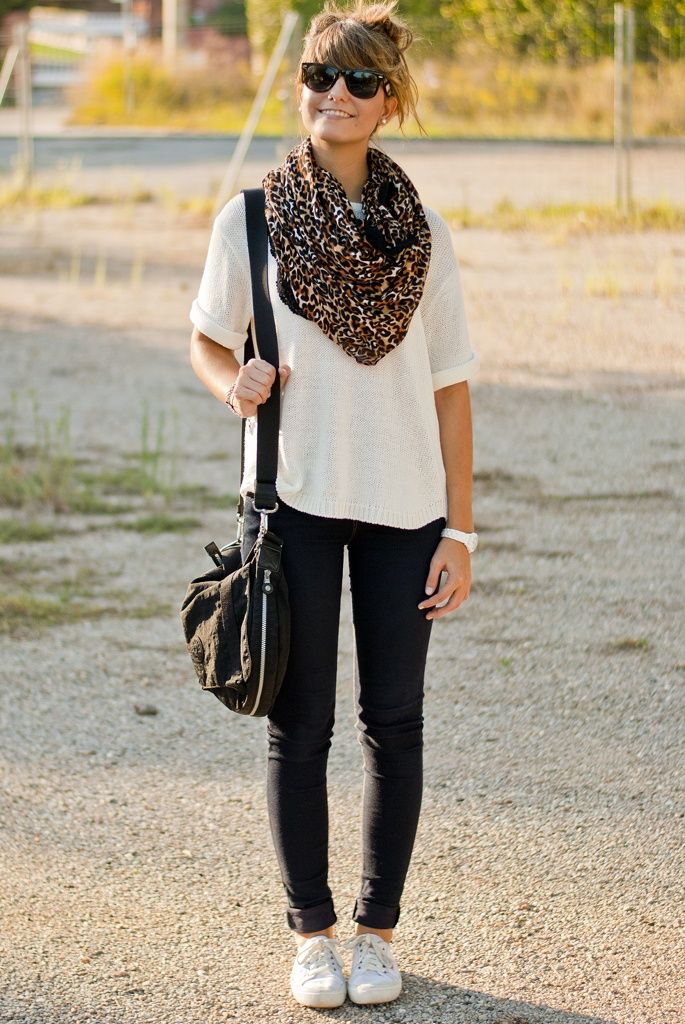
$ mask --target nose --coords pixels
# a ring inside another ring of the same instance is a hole
[[[346,83],[343,75],[340,75],[334,84],[332,88],[328,91],[327,96],[343,100],[348,99],[350,95],[347,89]]]

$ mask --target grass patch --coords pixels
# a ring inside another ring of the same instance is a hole
[[[70,533],[70,530],[61,529],[50,524],[38,521],[14,519],[2,519],[0,523],[0,543],[9,544],[15,543],[52,540],[58,534]]]
[[[522,551],[522,546],[516,542],[512,542],[491,540],[488,540],[483,542],[479,542],[478,550],[482,553],[484,551],[491,551],[494,553],[505,553],[518,552]]]
[[[53,425],[39,413],[36,392],[30,389],[28,405],[33,413],[34,440],[19,441],[17,435],[18,394],[13,390],[10,411],[5,421],[4,440],[0,447],[0,504],[21,514],[0,520],[0,542],[9,543],[37,540],[49,540],[61,533],[74,533],[53,524],[31,519],[31,511],[48,509],[55,513],[112,516],[134,512],[138,515],[131,521],[109,521],[105,528],[133,530],[146,535],[187,532],[201,527],[201,520],[186,513],[191,509],[219,508],[227,512],[236,510],[237,495],[212,493],[206,484],[178,484],[178,413],[173,408],[171,418],[171,441],[167,441],[169,416],[161,409],[154,423],[147,400],[143,402],[139,450],[122,454],[121,465],[84,468],[74,454],[70,428],[70,410],[64,406]],[[116,500],[122,496],[129,501]]]
[[[514,575],[497,579],[477,579],[472,582],[471,588],[471,592],[485,596],[516,595],[521,595],[525,594],[529,583],[529,579],[521,576]]]
[[[152,598],[150,598],[136,605],[119,609],[114,613],[117,617],[124,618],[142,619],[153,618],[167,618],[171,616],[175,609],[168,603],[160,602]]]
[[[0,189],[0,209],[10,209],[16,207],[36,209],[63,209],[102,204],[107,201],[104,197],[89,193],[77,192],[67,185],[56,185],[47,187],[34,184],[30,186],[15,185]]]
[[[4,580],[15,579],[21,577],[28,569],[27,563],[21,563],[17,560],[8,559],[0,556],[0,576]]]
[[[605,649],[607,653],[634,652],[643,652],[651,648],[651,643],[647,637],[625,637],[605,645]]]
[[[53,627],[104,618],[121,618],[142,619],[162,617],[167,618],[173,614],[170,604],[148,597],[133,603],[134,595],[127,591],[102,592],[98,595],[101,600],[119,602],[114,604],[100,603],[87,599],[95,597],[95,592],[89,586],[87,580],[96,578],[87,569],[73,578],[63,579],[56,582],[49,594],[41,595],[18,592],[0,594],[0,634],[15,639],[23,639],[35,636],[37,632]]]
[[[168,617],[172,614],[172,606],[150,599],[136,605],[127,604],[122,607],[105,606],[74,601],[63,601],[53,597],[41,597],[19,593],[0,595],[0,633],[14,639],[29,638],[41,629],[107,617],[140,619]]]
[[[506,233],[525,231],[553,232],[565,236],[646,232],[650,231],[681,232],[685,231],[685,205],[674,203],[665,198],[652,202],[634,201],[629,209],[620,209],[612,203],[562,203],[520,207],[504,196],[488,211],[475,211],[467,205],[438,209],[453,228],[461,230],[471,228],[494,230]],[[130,206],[140,204],[159,203],[171,216],[188,215],[201,224],[211,224],[215,201],[214,195],[181,196],[171,187],[163,187],[155,193],[142,187],[128,192],[105,194],[84,193],[66,182],[60,185],[23,187],[17,186],[0,189],[0,208],[59,209],[91,205]],[[589,295],[615,297],[620,291],[619,284],[610,273],[586,279],[586,290]],[[674,282],[655,280],[655,291],[673,290]]]
[[[536,557],[553,560],[560,559],[568,559],[576,557],[576,552],[572,551],[536,549],[531,549],[528,553]]]
[[[146,535],[186,532],[198,528],[202,525],[201,520],[190,517],[176,517],[163,513],[136,518],[133,522],[114,522],[113,527],[122,529],[133,530]]]
[[[602,492],[579,494],[547,494],[541,495],[534,500],[548,501],[561,504],[568,503],[627,501],[627,502],[651,500],[676,501],[676,497],[672,491],[664,489],[656,489],[632,492]]]
[[[644,202],[634,201],[628,209],[620,209],[613,203],[552,203],[523,207],[517,206],[505,196],[488,212],[476,212],[465,206],[440,211],[454,228],[485,228],[507,232],[526,230],[562,230],[569,235],[608,233],[626,233],[658,230],[663,231],[682,232],[685,228],[685,206],[674,203],[664,198],[654,202]]]
[[[4,440],[0,446],[0,505],[15,509],[48,508],[57,513],[110,514],[130,511],[135,505],[112,502],[110,495],[123,494],[147,501],[160,498],[168,509],[175,501],[177,488],[178,438],[178,413],[172,409],[172,444],[167,446],[166,435],[167,415],[164,409],[159,411],[156,426],[152,424],[148,400],[143,401],[139,451],[126,456],[127,464],[115,469],[104,468],[94,473],[77,468],[71,436],[70,409],[64,405],[53,425],[40,414],[35,389],[29,389],[28,395],[33,421],[33,444],[23,444],[17,440],[18,394],[16,390],[11,391],[11,408],[5,426]]]
[[[27,594],[1,594],[0,599],[0,633],[14,637],[19,637],[31,634],[42,627],[60,625],[100,617],[108,612],[106,608],[85,605],[78,602],[64,603],[55,598],[39,597]]]
[[[12,581],[12,589],[6,588],[0,595],[0,634],[15,639],[29,638],[44,629],[102,618],[139,619],[162,617],[168,618],[175,612],[168,602],[159,601],[156,597],[125,589],[107,586],[113,576],[100,566],[82,565],[66,576],[51,576],[57,566],[41,563],[37,571],[24,561],[0,559],[0,571],[7,582]]]
[[[15,184],[0,188],[0,210],[22,209],[39,210],[68,210],[74,207],[148,203],[152,203],[156,196],[147,188],[135,188],[129,193],[119,193],[112,195],[99,195],[95,193],[84,193],[69,183],[47,185],[33,184],[29,185]]]

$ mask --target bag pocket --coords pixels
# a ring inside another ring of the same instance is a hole
[[[247,613],[248,603],[249,563],[225,578],[220,587],[220,605],[221,631],[217,653],[216,686],[240,687],[250,676],[252,662],[249,647],[244,641],[243,621]]]

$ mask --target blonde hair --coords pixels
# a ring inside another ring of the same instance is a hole
[[[422,133],[427,135],[416,113],[418,89],[408,67],[404,54],[417,37],[407,23],[395,14],[399,0],[368,4],[361,0],[340,8],[330,0],[326,0],[324,9],[312,18],[307,29],[300,60],[331,63],[344,68],[364,67],[373,68],[385,75],[390,87],[390,94],[396,98],[397,106],[393,116],[397,116],[400,129],[409,114],[414,117]],[[302,91],[301,70],[298,66],[296,83],[299,98]]]

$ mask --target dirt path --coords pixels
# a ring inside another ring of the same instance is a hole
[[[405,1021],[435,1024],[678,1024],[682,1010],[683,763],[683,521],[685,248],[682,239],[662,234],[553,242],[540,236],[465,231],[456,236],[473,339],[484,367],[472,390],[476,433],[476,521],[482,537],[472,597],[457,614],[434,623],[426,682],[426,786],[422,819],[395,944],[406,984],[402,1000],[376,1010],[346,1005],[329,1015],[340,1021]],[[286,985],[293,952],[264,808],[264,723],[242,721],[199,690],[182,644],[176,611],[188,578],[207,562],[202,544],[233,537],[239,426],[203,388],[188,366],[189,310],[209,237],[206,225],[172,225],[156,213],[85,211],[4,224],[2,317],[3,427],[11,388],[18,388],[17,438],[32,442],[31,385],[49,423],[69,404],[75,452],[100,483],[106,470],[120,472],[110,501],[126,503],[121,465],[140,448],[142,410],[178,412],[180,481],[206,485],[224,500],[179,495],[172,513],[200,523],[186,532],[145,533],[129,528],[142,509],[61,515],[4,509],[1,522],[48,522],[52,537],[1,546],[3,580],[11,593],[79,594],[88,609],[107,613],[0,638],[3,692],[0,1019],[4,1024],[201,1024],[305,1021],[311,1016],[292,1002]],[[352,720],[350,594],[346,594],[341,621],[337,726],[330,761],[332,883],[342,939],[352,932],[350,916],[358,875],[361,760]],[[99,239],[106,236],[108,255],[106,283],[95,284]],[[142,254],[144,287],[130,285],[134,253]],[[68,281],[80,245],[80,280]],[[154,705],[157,714],[139,714],[134,705]]]

